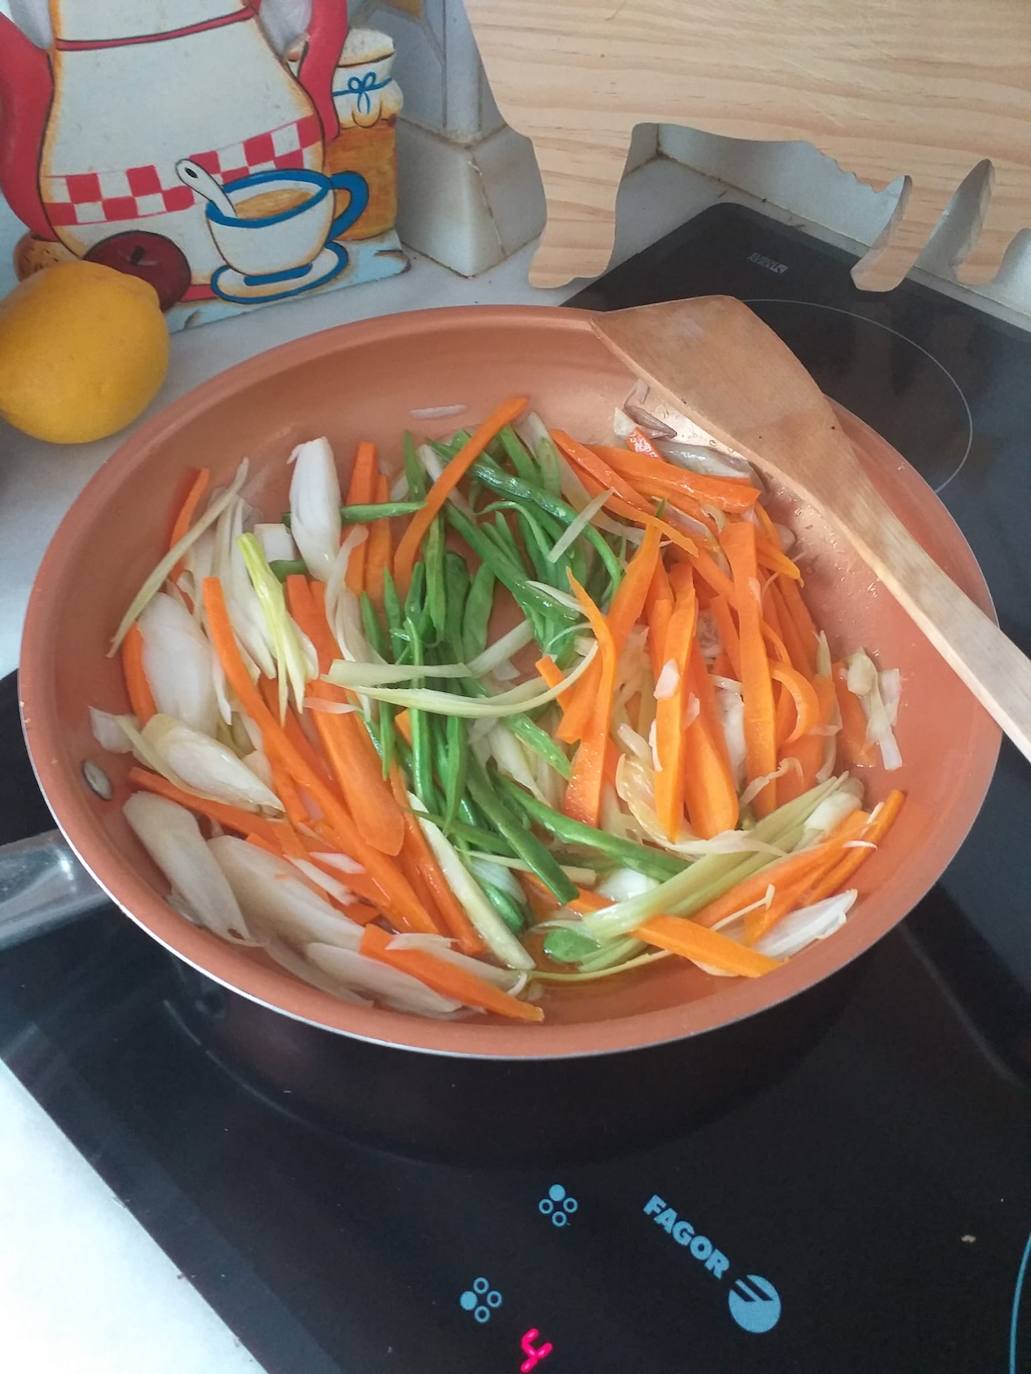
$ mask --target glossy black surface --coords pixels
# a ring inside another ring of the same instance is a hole
[[[757,1041],[706,1038],[681,1051],[599,1060],[540,1091],[531,1077],[391,1054],[323,1036],[309,1041],[179,968],[114,910],[0,956],[0,1055],[259,1359],[282,1374],[514,1374],[547,1341],[543,1373],[823,1371],[845,1374],[968,1374],[1031,1369],[1031,1296],[1015,1300],[1031,1219],[1031,970],[1024,874],[1031,771],[1007,748],[982,819],[938,889],[821,1002],[798,1006],[792,1025],[807,1028],[805,1052],[796,1054],[786,1022],[764,1036],[777,1050],[756,1075]],[[932,349],[958,380],[975,422],[971,456],[942,491],[983,562],[1005,626],[1029,649],[1026,394],[1031,352],[1027,337],[909,283],[886,300],[853,291],[846,256],[737,208],[710,211],[591,289],[583,303],[615,305],[707,291],[817,301],[836,310],[764,305],[826,389],[893,439],[934,480],[949,476],[966,445],[948,412],[951,382],[911,344],[838,311],[858,312]],[[12,839],[48,824],[16,730],[13,678],[0,685],[0,839]],[[532,1164],[487,1167],[470,1162],[493,1152],[523,1114],[540,1147]],[[726,1078],[754,1077],[748,1090],[690,1111],[706,1054]],[[355,1130],[394,1135],[398,1149],[349,1143],[325,1103],[350,1099]],[[482,1323],[459,1301],[479,1277],[502,1299]],[[412,1156],[435,1130],[465,1161],[449,1164]],[[780,1319],[765,1333],[737,1324],[775,1311],[760,1299],[765,1280],[779,1295]],[[446,1140],[440,1103],[450,1103],[462,1140]],[[669,1139],[683,1112],[698,1124]]]

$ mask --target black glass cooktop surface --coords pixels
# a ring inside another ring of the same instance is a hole
[[[1031,1368],[1031,1293],[1023,1294],[1031,1219],[1031,950],[1024,854],[1031,810],[1031,770],[1006,746],[984,810],[960,856],[916,912],[862,961],[827,1028],[773,1075],[684,1132],[650,1143],[645,1119],[632,1150],[583,1162],[559,1149],[566,1101],[557,1093],[535,1158],[518,1166],[477,1163],[476,1141],[465,1141],[461,1163],[420,1156],[417,1137],[399,1149],[356,1143],[326,1125],[285,1089],[257,1085],[205,1032],[228,1013],[216,987],[182,973],[152,941],[112,909],[0,954],[0,1056],[262,1363],[286,1374],[623,1374],[627,1371],[841,1374],[1026,1374]],[[826,391],[879,429],[937,486],[982,561],[1005,630],[1031,651],[1031,562],[1024,533],[1031,494],[1028,394],[1031,336],[910,282],[885,298],[856,292],[845,253],[734,206],[710,210],[583,292],[576,302],[604,309],[692,293],[731,293],[749,300],[802,357]],[[13,677],[0,684],[0,841],[33,833],[49,824],[20,744]],[[605,1112],[618,1118],[630,1078],[650,1073],[657,1104],[689,1091],[674,1065],[642,1054],[612,1058],[601,1081]],[[390,1054],[333,1042],[339,1094],[391,1093]],[[498,1067],[477,1083],[485,1142],[497,1124],[491,1104],[514,1083]]]

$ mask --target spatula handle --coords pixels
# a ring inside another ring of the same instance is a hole
[[[833,509],[826,512],[946,661],[1024,755],[1031,762],[1031,661],[951,580],[908,531],[858,467],[849,478],[847,495],[837,491]]]

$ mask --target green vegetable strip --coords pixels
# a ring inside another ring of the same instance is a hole
[[[517,435],[510,424],[501,430],[499,437],[503,452],[520,478],[529,484],[540,485],[540,476],[536,462]]]
[[[544,952],[551,959],[561,963],[576,964],[589,955],[597,952],[598,946],[596,942],[576,930],[562,927],[549,930],[544,943]]]
[[[414,438],[410,432],[406,431],[403,437],[403,458],[408,488],[409,497],[414,500],[420,500],[425,498],[428,488],[428,481],[426,473],[417,455]]]
[[[398,662],[406,644],[403,626],[403,611],[391,572],[388,568],[384,570],[383,585],[384,614],[389,635],[391,652],[388,657]]]
[[[479,875],[474,875],[484,894],[508,928],[518,935],[524,930],[527,923],[525,913],[509,894]],[[465,862],[465,855],[461,856]]]
[[[486,647],[489,622],[492,611],[496,578],[489,562],[483,561],[473,576],[464,609],[462,624],[462,661],[469,662],[483,652]]]
[[[395,757],[395,742],[394,709],[389,703],[379,702],[376,710],[374,739],[380,755],[384,779],[388,777]],[[382,658],[389,659],[385,632],[375,608],[367,594],[362,592],[360,605],[364,634],[373,651]]]
[[[445,635],[448,657],[452,661],[464,661],[464,643],[462,630],[464,613],[471,586],[471,579],[464,559],[455,550],[446,550],[444,557],[444,571],[446,598]]]
[[[366,523],[378,520],[413,515],[422,508],[424,502],[420,500],[365,504],[358,503],[342,506],[340,511],[342,522],[347,523]]]
[[[565,903],[576,899],[577,887],[566,876],[552,855],[528,828],[523,825],[518,815],[512,813],[494,790],[491,780],[474,756],[470,761],[468,780],[469,791],[476,804],[511,845],[515,852],[546,885],[559,902]]]
[[[423,553],[426,570],[426,601],[429,620],[438,637],[443,636],[446,629],[446,602],[444,552],[444,523],[438,516],[432,523],[425,540]]]
[[[419,561],[414,566],[408,592],[404,605],[404,628],[406,634],[410,634],[410,625],[415,625],[421,638],[428,628],[428,617],[426,605],[426,563]]]
[[[458,717],[447,717],[445,727],[448,770],[445,782],[445,832],[449,831],[457,818],[459,802],[466,787],[469,752],[467,728],[465,721]]]
[[[271,560],[268,565],[270,569],[280,582],[284,583],[290,575],[308,575],[308,569],[304,559],[293,559]]]
[[[554,603],[537,589],[528,587],[524,570],[513,566],[508,556],[501,553],[486,532],[489,527],[480,527],[450,504],[444,510],[448,522],[466,541],[483,563],[489,566],[497,579],[506,587],[535,628],[539,629],[541,616],[551,614],[555,608]],[[573,614],[563,607],[567,617]]]
[[[427,811],[436,811],[438,806],[433,776],[432,742],[429,721],[425,712],[414,708],[409,710],[409,723],[411,735],[411,777],[414,791]],[[405,626],[408,636],[413,667],[421,665],[424,660],[422,637],[419,628],[411,617],[406,615]],[[416,571],[423,565],[417,564]],[[413,575],[412,586],[416,580]]]
[[[503,794],[540,825],[566,844],[583,845],[605,854],[619,866],[629,867],[647,876],[664,881],[682,872],[686,866],[683,861],[675,857],[622,838],[608,834],[568,817],[539,801],[519,785],[506,778],[498,778]]]

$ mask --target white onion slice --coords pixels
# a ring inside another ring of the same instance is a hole
[[[236,837],[224,836],[208,841],[208,848],[227,880],[251,928],[261,935],[276,935],[298,948],[315,941],[357,950],[361,938],[361,928],[311,889],[290,862]]]
[[[462,403],[435,406],[411,408],[409,414],[413,419],[422,420],[428,420],[446,418],[459,415],[468,409],[467,405]]]
[[[289,458],[294,467],[290,488],[291,534],[312,576],[324,582],[329,581],[341,541],[341,490],[332,448],[324,436],[296,446]]]
[[[398,1010],[426,1016],[448,1016],[461,1008],[461,1003],[442,996],[414,977],[389,965],[337,945],[314,942],[306,946],[304,953],[314,965],[345,986],[373,997],[378,1003]]]
[[[107,751],[118,754],[132,753],[132,744],[123,727],[121,721],[126,720],[134,729],[138,729],[138,722],[135,716],[129,715],[122,717],[91,706],[89,710],[92,732],[98,744]]]

